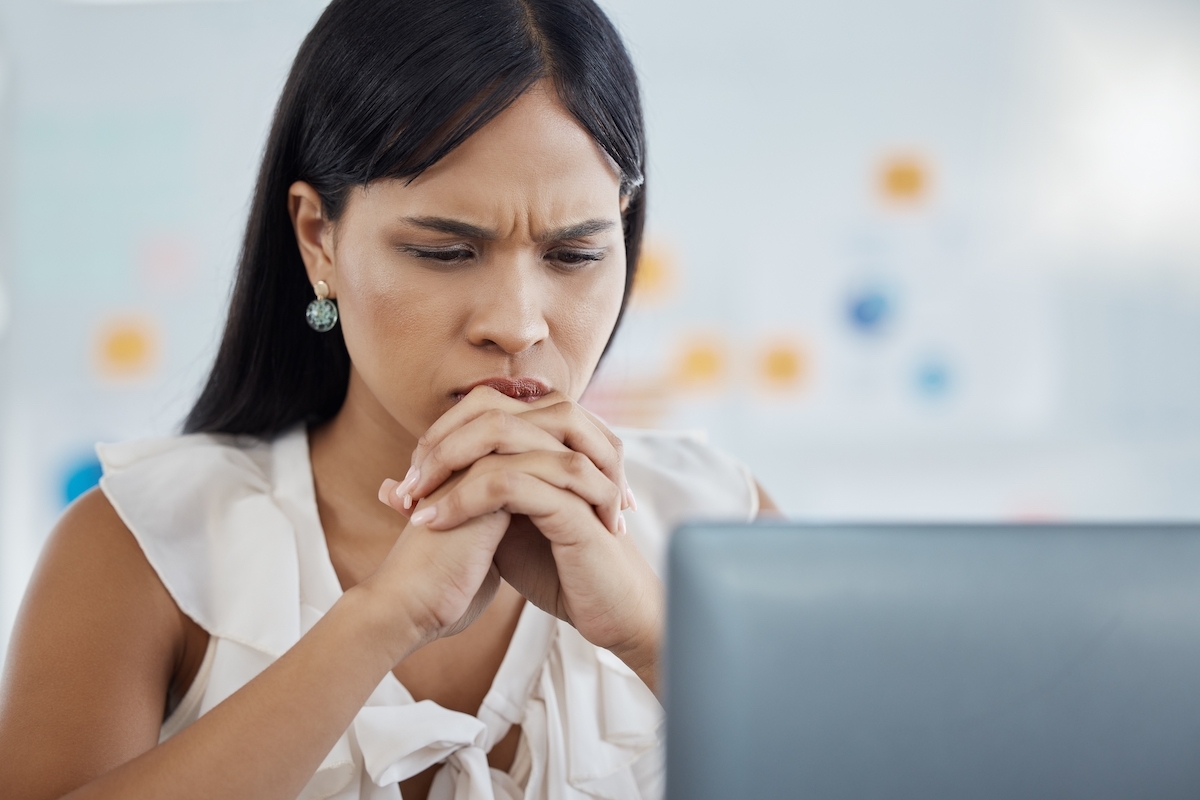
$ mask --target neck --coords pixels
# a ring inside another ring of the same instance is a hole
[[[351,540],[384,536],[394,539],[403,527],[403,521],[395,512],[378,501],[378,489],[385,478],[402,479],[409,467],[418,437],[404,428],[381,406],[352,367],[346,401],[333,419],[312,430],[309,435],[311,460],[317,499],[327,537]]]

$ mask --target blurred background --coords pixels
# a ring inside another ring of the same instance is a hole
[[[711,441],[745,460],[787,513],[800,518],[934,520],[1200,519],[1200,0],[740,0],[604,0],[640,68],[648,118],[650,227],[631,314],[584,400],[614,424],[707,430]],[[296,48],[324,5],[320,0],[151,1],[0,0],[0,653],[41,542],[65,506],[99,479],[94,442],[173,434],[194,397],[215,351],[247,205],[271,113]]]

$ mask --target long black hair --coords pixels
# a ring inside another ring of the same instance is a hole
[[[627,264],[624,297],[617,323],[624,314],[637,263],[645,219],[644,129],[636,74],[618,33],[593,0],[333,0],[301,45],[275,113],[251,207],[224,334],[209,379],[184,423],[184,432],[216,432],[271,437],[301,422],[316,424],[334,417],[345,400],[351,363],[339,326],[324,334],[308,328],[303,312],[313,297],[287,209],[287,193],[293,181],[306,180],[320,195],[327,220],[338,220],[351,188],[385,178],[413,179],[441,159],[543,78],[552,82],[561,101],[617,165],[629,204],[623,218]]]

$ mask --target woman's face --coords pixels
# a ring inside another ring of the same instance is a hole
[[[391,179],[353,190],[340,220],[320,237],[330,258],[317,275],[306,252],[311,280],[325,279],[338,302],[341,324],[353,366],[349,402],[373,402],[417,436],[475,385],[487,381],[506,393],[534,397],[554,389],[577,399],[585,388],[615,324],[624,290],[625,260],[619,175],[595,142],[543,84],[538,85],[411,184]],[[364,387],[371,397],[356,398]]]

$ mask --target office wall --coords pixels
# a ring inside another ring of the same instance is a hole
[[[707,429],[712,440],[747,460],[785,510],[800,517],[934,519],[1197,518],[1200,514],[1200,52],[1200,4],[1170,0],[975,0],[869,0],[813,1],[612,0],[604,4],[624,32],[643,79],[650,138],[650,228],[633,309],[585,401],[621,424]],[[0,644],[42,539],[69,499],[96,481],[95,441],[171,434],[189,405],[213,353],[252,182],[270,114],[295,48],[324,5],[317,0],[119,3],[3,0],[0,9],[0,498]]]
[[[664,267],[599,386],[615,386],[616,407],[641,413],[650,424],[700,425],[751,463],[791,512],[827,517],[996,518],[1194,517],[1200,508],[1200,224],[1200,5],[1168,2],[853,1],[842,3],[689,4],[625,3],[616,8],[644,74],[651,134],[652,234]]]

